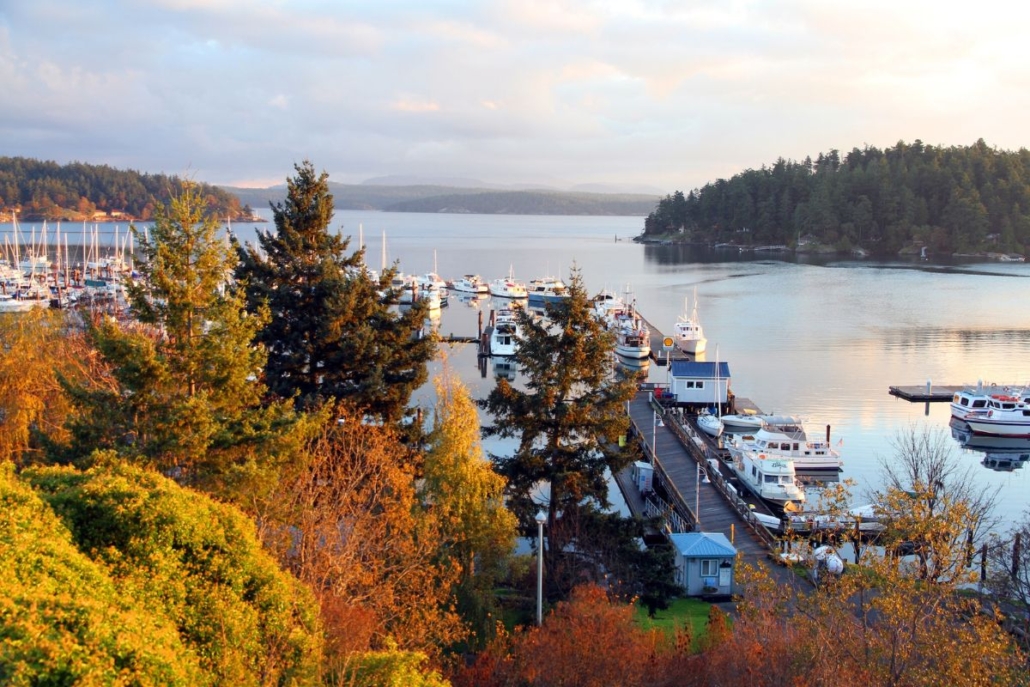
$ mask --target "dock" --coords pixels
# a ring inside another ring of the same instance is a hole
[[[755,512],[774,517],[764,504],[749,503],[732,490],[722,474],[713,470],[708,458],[719,459],[718,449],[682,419],[677,411],[665,408],[653,401],[650,391],[641,391],[627,404],[633,430],[654,467],[654,479],[672,502],[666,504],[653,495],[633,497],[634,486],[623,487],[629,507],[636,514],[661,516],[665,518],[667,531],[693,531],[722,532],[744,557],[750,559],[764,558],[778,548],[778,542],[760,521]]]
[[[638,310],[637,313],[647,326],[650,333],[650,359],[658,365],[663,366],[668,365],[671,361],[682,360],[693,360],[691,356],[681,351],[673,345],[667,348],[665,345],[666,340],[673,341],[672,337],[665,335],[661,330],[645,317]]]
[[[928,383],[921,386],[889,386],[889,394],[911,402],[950,402],[956,393],[969,387],[965,385],[932,385]]]

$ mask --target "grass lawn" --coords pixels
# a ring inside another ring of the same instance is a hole
[[[636,611],[636,620],[643,629],[659,628],[671,636],[677,627],[690,623],[691,627],[691,635],[695,640],[704,634],[711,604],[697,599],[685,598],[680,598],[673,601],[667,610],[658,610],[654,618],[649,618],[645,607],[638,605]]]

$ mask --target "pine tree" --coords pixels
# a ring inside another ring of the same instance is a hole
[[[607,505],[606,471],[616,472],[625,466],[630,455],[618,447],[618,436],[625,433],[628,422],[624,407],[634,391],[634,381],[616,378],[612,373],[613,337],[594,313],[579,270],[572,270],[568,298],[547,306],[547,320],[536,321],[524,308],[517,315],[522,334],[515,358],[526,389],[517,389],[502,378],[483,404],[495,421],[483,431],[489,436],[519,438],[519,445],[512,456],[493,456],[499,472],[509,480],[509,505],[524,527],[532,528],[538,506],[532,497],[541,483],[549,486],[548,520],[548,567],[552,569],[553,557],[565,551],[565,545],[573,536],[571,529],[562,527],[561,513],[571,514],[587,498],[602,508]]]
[[[426,364],[435,352],[434,340],[415,336],[424,320],[424,309],[418,306],[399,314],[391,306],[396,304],[396,295],[388,291],[395,269],[387,269],[376,282],[363,267],[364,252],[361,248],[348,255],[349,239],[329,232],[334,200],[328,189],[328,174],[317,175],[309,161],[295,167],[297,175],[287,181],[287,200],[272,206],[276,231],[258,231],[258,246],[239,247],[240,264],[236,275],[246,282],[249,307],[255,312],[267,304],[272,317],[257,338],[268,350],[266,381],[272,393],[283,398],[295,398],[300,407],[313,407],[333,398],[354,405],[370,416],[394,423],[404,417],[410,394],[427,380]]]
[[[260,408],[263,387],[255,381],[265,363],[263,349],[252,342],[266,317],[264,313],[247,314],[242,294],[227,283],[236,262],[231,248],[219,237],[217,219],[204,217],[205,203],[195,187],[187,181],[168,207],[159,209],[155,225],[141,241],[141,279],[130,285],[129,292],[136,320],[124,324],[107,317],[90,323],[87,336],[108,366],[109,378],[93,384],[64,384],[83,413],[68,424],[72,435],[70,453],[80,461],[93,450],[108,448],[149,460],[153,465],[189,483],[223,478],[230,465],[248,461],[291,420],[282,407]]]

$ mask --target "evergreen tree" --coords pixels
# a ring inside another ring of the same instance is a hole
[[[108,378],[85,384],[64,383],[82,412],[68,423],[72,438],[67,455],[80,462],[95,449],[109,448],[141,457],[186,482],[221,480],[232,465],[244,463],[257,456],[291,420],[284,407],[260,407],[263,389],[255,380],[264,365],[264,352],[252,342],[266,315],[246,313],[242,294],[227,283],[236,262],[232,250],[218,235],[217,220],[203,217],[204,203],[192,184],[184,183],[181,194],[160,210],[148,237],[141,237],[141,279],[128,287],[136,321],[124,324],[107,317],[91,323],[86,333],[108,368]]]
[[[295,398],[300,407],[314,407],[334,397],[384,421],[395,422],[404,417],[410,394],[427,380],[426,365],[436,350],[433,339],[414,336],[424,322],[424,309],[419,305],[399,314],[392,308],[398,296],[388,289],[396,270],[386,269],[376,282],[363,267],[364,249],[347,254],[350,239],[328,232],[333,213],[333,198],[329,191],[326,173],[317,176],[310,162],[295,166],[297,175],[287,181],[287,200],[272,206],[276,231],[258,231],[258,246],[239,247],[240,264],[236,275],[246,281],[249,306],[255,313],[267,305],[272,317],[257,337],[268,349],[266,381],[271,392],[283,398]]]
[[[611,371],[614,338],[594,312],[578,269],[572,270],[568,298],[547,306],[547,320],[536,321],[524,308],[517,315],[522,334],[514,360],[525,380],[525,390],[517,389],[502,378],[482,404],[490,413],[495,423],[484,430],[487,435],[520,439],[513,456],[493,456],[499,472],[508,479],[509,505],[524,527],[532,528],[538,507],[532,494],[544,483],[549,488],[548,517],[548,567],[555,570],[554,556],[564,556],[565,546],[574,536],[574,522],[563,519],[563,513],[571,514],[587,498],[602,507],[607,505],[606,470],[617,472],[627,464],[630,454],[618,447],[618,436],[625,433],[628,422],[624,407],[635,388],[633,380],[616,378]]]

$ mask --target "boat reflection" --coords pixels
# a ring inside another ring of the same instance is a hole
[[[481,304],[489,298],[489,293],[471,293],[456,291],[452,291],[450,297],[450,301],[473,309],[479,309]]]
[[[621,356],[616,353],[615,356],[616,364],[615,366],[616,372],[626,377],[637,378],[646,380],[650,367],[651,361],[647,358],[628,358]]]
[[[513,358],[507,357],[494,357],[492,360],[493,373],[496,378],[502,378],[510,381],[514,381],[517,370],[517,366]]]
[[[959,444],[962,449],[974,452],[982,455],[981,464],[986,468],[997,471],[1008,472],[1022,468],[1030,459],[1030,439],[1023,438],[988,436],[973,433],[968,424],[956,418],[952,418],[949,423],[952,436]]]

